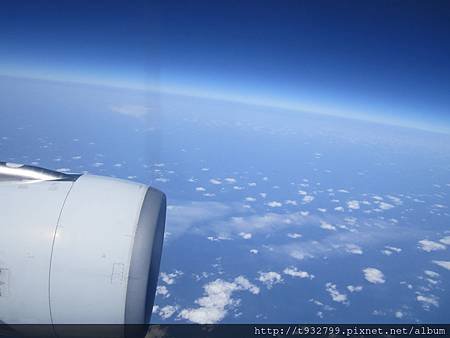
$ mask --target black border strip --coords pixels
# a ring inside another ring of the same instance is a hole
[[[450,324],[349,324],[324,323],[320,324],[275,324],[217,324],[209,325],[187,324],[135,325],[66,325],[62,324],[56,325],[59,338],[142,338],[146,337],[161,338],[225,338],[302,337],[328,337],[332,338],[363,337],[448,337],[450,332]],[[48,325],[0,325],[0,338],[55,338],[52,326]]]

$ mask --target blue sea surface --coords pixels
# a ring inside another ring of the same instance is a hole
[[[152,319],[152,323],[306,323],[447,323],[450,319],[450,135],[338,117],[212,99],[90,85],[1,77],[0,160],[32,164],[66,172],[85,172],[139,181],[159,188],[168,195],[168,211],[161,271]]]

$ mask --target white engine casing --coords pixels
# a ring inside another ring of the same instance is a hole
[[[88,175],[70,175],[60,174],[56,179],[25,179],[10,172],[2,177],[1,168],[32,168],[0,163],[0,321],[9,324],[144,324],[149,322],[153,305],[163,241],[166,206],[165,195],[159,191],[142,184],[111,178]]]

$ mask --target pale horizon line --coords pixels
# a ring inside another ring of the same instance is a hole
[[[34,80],[85,85],[101,86],[113,88],[132,90],[138,90],[157,93],[215,100],[231,102],[263,107],[281,109],[299,113],[307,113],[340,118],[367,122],[385,125],[409,128],[441,134],[450,135],[450,128],[436,128],[436,125],[427,123],[427,126],[419,125],[415,123],[408,122],[403,119],[396,121],[392,119],[382,118],[378,118],[371,114],[357,113],[345,114],[337,112],[327,111],[323,111],[320,109],[302,106],[297,103],[291,104],[287,104],[274,100],[262,100],[253,96],[247,96],[248,99],[234,95],[227,95],[223,93],[213,93],[197,88],[194,90],[188,90],[172,85],[167,85],[144,83],[139,84],[133,83],[126,83],[122,81],[101,81],[88,79],[84,77],[76,78],[62,78],[61,76],[36,74],[19,74],[4,72],[0,71],[0,76],[26,80]]]

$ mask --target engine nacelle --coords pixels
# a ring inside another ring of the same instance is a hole
[[[163,193],[145,185],[117,179],[90,175],[70,175],[34,167],[0,162],[0,323],[13,324],[147,324],[150,320],[158,276],[164,233],[166,206],[166,199]]]

